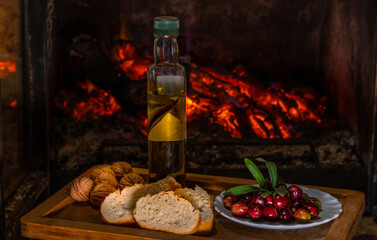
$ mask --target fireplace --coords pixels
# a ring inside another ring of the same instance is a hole
[[[367,193],[367,208],[369,212],[376,204],[375,121],[376,115],[376,31],[375,2],[371,0],[362,2],[333,0],[283,2],[213,1],[144,1],[39,0],[23,2],[23,25],[22,85],[18,86],[23,95],[22,141],[26,148],[24,165],[33,167],[38,173],[48,177],[52,193],[92,165],[125,160],[138,167],[147,167],[146,69],[153,60],[152,51],[153,38],[152,31],[153,16],[172,15],[180,17],[181,27],[179,39],[181,65],[186,67],[188,82],[187,113],[188,129],[187,168],[189,172],[239,177],[250,177],[243,165],[243,158],[263,157],[277,163],[281,181],[357,189]],[[3,135],[3,147],[10,143]]]

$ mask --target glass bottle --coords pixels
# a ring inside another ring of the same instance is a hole
[[[179,182],[184,184],[185,178],[186,136],[186,88],[185,69],[178,61],[178,49],[177,38],[179,31],[179,18],[168,16],[154,18],[154,63],[148,68],[147,75],[148,80],[147,99],[148,125],[148,159],[149,181],[152,182],[164,178],[168,175],[172,176]]]

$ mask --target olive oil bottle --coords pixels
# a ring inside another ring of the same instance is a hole
[[[183,184],[185,179],[186,137],[186,87],[185,70],[183,66],[178,63],[178,49],[177,38],[179,31],[179,18],[168,16],[154,18],[154,63],[149,67],[147,72],[148,84],[147,94],[148,130],[148,157],[149,179],[152,182],[164,178],[168,175],[175,177],[176,180]]]

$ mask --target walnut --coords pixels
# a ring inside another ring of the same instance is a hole
[[[114,176],[115,178],[115,174],[111,168],[111,165],[102,165],[93,169],[90,175],[90,178],[93,180],[95,180],[97,176],[104,172],[108,173]]]
[[[110,185],[116,188],[118,187],[118,182],[114,176],[113,175],[106,172],[103,172],[97,176],[94,181],[95,186],[96,185],[101,183],[105,184]]]
[[[99,207],[100,207],[103,201],[108,195],[116,190],[113,186],[105,184],[100,183],[94,187],[90,194],[90,201],[94,206]]]
[[[124,174],[132,173],[133,171],[131,165],[129,163],[120,161],[121,162],[114,162],[111,167],[114,172],[117,179],[121,179]]]
[[[125,174],[121,179],[119,183],[120,188],[122,189],[127,186],[132,186],[136,184],[144,184],[144,180],[139,174],[135,173],[128,173],[130,174]]]
[[[70,194],[73,200],[81,202],[89,201],[89,197],[91,189],[93,185],[93,180],[89,178],[85,177],[81,177],[83,178],[78,178],[74,180],[72,186],[71,184]]]

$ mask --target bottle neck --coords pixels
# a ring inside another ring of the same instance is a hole
[[[178,63],[178,52],[177,35],[155,35],[154,46],[154,56],[155,64],[164,63]]]

